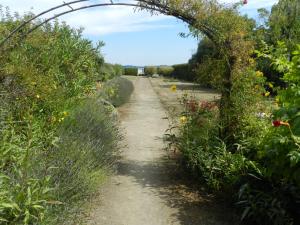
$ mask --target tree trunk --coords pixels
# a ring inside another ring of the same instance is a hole
[[[234,115],[234,107],[231,94],[232,94],[232,85],[233,69],[236,62],[236,58],[232,56],[228,59],[228,63],[226,67],[226,70],[223,77],[223,81],[221,94],[220,107],[220,123],[219,136],[222,141],[224,141],[227,146],[231,149],[234,143],[234,132],[235,128]]]

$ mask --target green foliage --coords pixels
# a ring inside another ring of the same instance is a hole
[[[14,48],[2,50],[0,57],[0,154],[0,224],[61,224],[61,217],[66,218],[66,213],[80,201],[85,199],[98,181],[102,179],[112,165],[118,153],[118,143],[120,136],[115,119],[115,108],[98,97],[103,95],[96,92],[96,81],[106,81],[122,74],[122,66],[105,64],[100,51],[103,43],[93,46],[91,42],[83,38],[80,30],[75,30],[66,25],[56,22],[39,28],[36,32],[21,43],[17,43],[17,38],[10,43]],[[133,85],[120,78],[114,85],[108,84],[109,88],[102,88],[112,90],[119,95],[107,100],[116,102],[118,106],[128,99]],[[1,15],[0,28],[0,40],[29,15],[14,17],[7,12],[7,16]],[[123,98],[123,91],[126,91]]]
[[[137,76],[138,74],[138,68],[132,67],[125,67],[124,70],[124,75],[130,75]]]
[[[157,73],[160,75],[167,77],[170,77],[174,70],[175,69],[171,66],[159,66],[157,69]]]
[[[287,49],[282,42],[276,47],[266,47],[263,52],[257,52],[258,56],[268,58],[274,67],[282,73],[286,88],[278,89],[278,95],[276,99],[277,106],[270,107],[268,102],[259,100],[259,94],[264,90],[263,85],[265,79],[260,72],[255,72],[248,71],[243,78],[235,82],[233,99],[236,104],[232,107],[239,111],[239,118],[232,118],[239,121],[234,128],[236,132],[234,148],[228,146],[218,138],[219,129],[217,125],[219,120],[218,113],[219,108],[217,104],[212,102],[198,102],[194,99],[182,99],[186,109],[183,113],[187,118],[187,122],[182,124],[179,137],[173,138],[173,142],[181,151],[188,167],[198,176],[199,180],[204,181],[210,189],[232,196],[241,212],[242,220],[255,224],[268,224],[287,225],[299,223],[300,175],[299,108],[299,86],[300,45],[294,53],[291,60]],[[264,116],[258,116],[258,112],[263,113]],[[273,114],[268,115],[271,109]],[[248,107],[240,108],[246,104]]]
[[[104,99],[112,104],[116,107],[118,107],[127,102],[128,102],[129,99],[134,89],[133,83],[129,80],[121,77],[117,77],[117,78],[111,80],[106,83],[105,84],[102,90],[100,90],[99,97]]]
[[[123,65],[113,64],[115,65],[106,63],[100,68],[101,77],[103,81],[111,79],[114,77],[123,75],[124,74],[124,70],[122,66]]]
[[[276,45],[279,40],[285,42],[289,53],[291,54],[293,50],[300,41],[300,32],[299,34],[300,26],[300,2],[296,0],[281,0],[273,6],[271,12],[269,12],[265,9],[259,9],[259,13],[263,23],[259,24],[253,31],[253,39],[256,43],[256,48],[261,50],[265,47],[264,42],[270,45]],[[266,78],[276,86],[284,87],[284,83],[281,79],[284,74],[271,66],[272,61],[268,58],[258,58],[257,61],[257,69],[264,73]]]
[[[195,79],[195,75],[190,66],[188,65],[190,64],[180,64],[176,65],[173,65],[173,69],[174,69],[172,73],[171,72],[171,77],[174,78],[175,78],[188,81],[194,81]]]
[[[157,74],[157,67],[155,66],[146,66],[144,69],[144,71],[145,75],[152,76],[152,75]]]
[[[53,170],[52,178],[56,186],[59,201],[69,203],[89,193],[89,187],[93,182],[92,180],[94,172],[106,169],[113,165],[118,148],[118,142],[120,138],[116,121],[112,117],[112,109],[108,106],[104,106],[100,99],[86,99],[75,106],[59,128],[57,132],[58,139],[53,149],[49,149],[49,155],[47,159],[49,165],[58,168]]]
[[[189,64],[195,73],[195,81],[204,86],[218,88],[220,88],[222,81],[221,75],[225,70],[225,66],[224,61],[217,50],[215,45],[207,38],[203,38],[199,43],[197,51],[192,57],[189,61]]]
[[[267,172],[269,176],[277,180],[285,179],[285,182],[291,182],[297,184],[298,188],[300,185],[300,179],[299,175],[300,167],[300,131],[299,127],[300,123],[300,98],[299,94],[300,88],[300,81],[299,77],[300,71],[299,67],[300,63],[300,45],[298,45],[297,50],[293,52],[293,56],[291,62],[289,59],[289,55],[285,46],[284,43],[279,43],[276,48],[265,49],[265,52],[260,55],[270,58],[275,68],[284,74],[282,79],[287,84],[286,88],[279,90],[277,98],[279,107],[274,113],[274,120],[285,121],[289,123],[289,127],[276,127],[270,130],[265,139],[263,152],[260,154],[267,160],[269,165]]]
[[[300,43],[300,2],[297,0],[280,0],[277,4],[273,6],[271,12],[270,17],[268,23],[270,32],[269,37],[271,44],[275,44],[279,41],[284,41],[288,47],[289,53],[295,48],[297,43]]]

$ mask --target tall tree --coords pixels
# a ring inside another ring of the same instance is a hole
[[[270,34],[270,38],[273,45],[278,41],[284,41],[290,51],[295,48],[295,44],[300,43],[300,0],[280,0],[277,5],[273,6],[269,20]]]

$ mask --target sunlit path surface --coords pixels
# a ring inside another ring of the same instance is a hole
[[[223,208],[217,207],[210,201],[208,197],[201,197],[199,193],[191,190],[178,179],[176,165],[167,160],[164,144],[162,138],[168,126],[168,121],[162,118],[166,117],[164,108],[152,87],[149,79],[141,77],[134,80],[135,90],[130,102],[120,109],[122,124],[124,129],[125,141],[127,146],[123,149],[122,158],[118,167],[118,172],[101,191],[99,198],[92,211],[87,224],[91,225],[177,225],[181,224],[186,225],[206,225],[206,224],[217,225],[234,224],[231,220],[232,215],[225,212]]]

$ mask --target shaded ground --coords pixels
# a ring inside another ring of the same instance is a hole
[[[102,187],[98,198],[93,201],[93,209],[86,224],[93,225],[209,225],[235,225],[232,213],[223,204],[215,202],[213,197],[195,190],[185,181],[183,173],[179,170],[175,162],[167,159],[167,154],[164,150],[164,144],[162,138],[168,126],[168,121],[163,119],[166,115],[165,110],[151,84],[150,79],[141,77],[133,78],[135,90],[129,103],[120,109],[121,119],[124,130],[126,147],[123,148],[122,159],[119,163],[117,172],[104,187]]]

